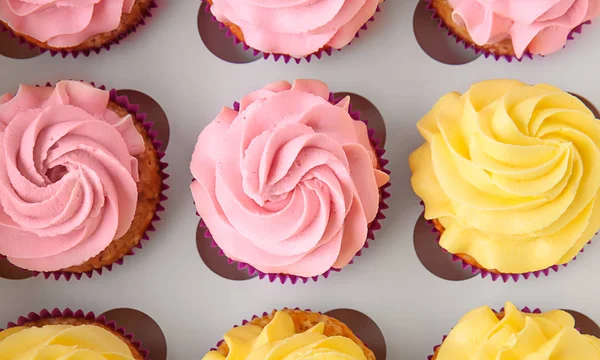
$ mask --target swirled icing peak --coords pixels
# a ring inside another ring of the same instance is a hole
[[[377,169],[377,159],[370,142],[365,124],[354,120],[348,114],[349,97],[335,106],[328,101],[329,91],[327,85],[315,80],[298,80],[292,85],[286,82],[271,84],[242,98],[239,112],[225,107],[217,118],[200,134],[191,163],[191,170],[195,179],[191,187],[198,212],[206,223],[218,245],[230,259],[250,264],[264,273],[281,273],[306,277],[320,275],[332,267],[339,268],[346,266],[365,243],[369,223],[373,221],[378,211],[379,187],[388,182],[388,176]]]
[[[360,346],[348,338],[341,336],[324,336],[325,324],[321,323],[302,333],[296,333],[293,319],[289,314],[283,311],[278,311],[271,322],[263,328],[250,324],[234,328],[224,335],[224,339],[229,349],[229,353],[226,357],[216,351],[210,351],[202,360],[276,360],[283,359],[306,360],[366,360],[366,356]]]
[[[555,87],[544,85],[530,86],[517,81],[495,80],[475,84],[463,95],[455,92],[442,97],[433,108],[417,125],[426,142],[410,156],[413,189],[425,202],[425,218],[438,219],[445,228],[439,244],[451,253],[469,255],[486,269],[495,269],[505,273],[521,273],[540,270],[572,260],[600,227],[600,203],[597,198],[600,187],[600,123],[589,109],[577,98]]]
[[[81,264],[103,251],[113,240],[124,235],[132,223],[137,202],[138,163],[134,156],[144,151],[144,140],[134,126],[133,118],[129,115],[122,118],[108,108],[109,93],[81,82],[61,81],[54,87],[33,87],[22,85],[14,98],[8,94],[0,98],[0,254],[7,256],[12,263],[22,268],[38,271],[54,271]]]
[[[378,5],[384,0],[282,0],[278,1],[268,0],[214,0],[210,10],[220,22],[236,24],[242,30],[245,42],[251,47],[266,53],[286,54],[296,57],[301,57],[309,55],[327,46],[336,49],[340,49],[350,43],[358,31],[374,14]]]
[[[516,56],[520,58],[527,50],[533,54],[547,55],[555,52],[563,48],[571,31],[582,23],[600,16],[600,0],[448,0],[453,9],[453,20],[457,23],[465,26],[474,42],[480,46],[497,43],[505,39],[511,39]]]
[[[123,13],[130,13],[136,0],[0,0],[0,20],[6,23],[15,31],[57,48],[65,48],[79,45],[94,35],[112,31],[119,27]]]
[[[16,327],[0,332],[0,359],[37,360],[41,359],[48,360],[135,360],[128,345],[112,333],[98,326],[90,325],[73,326],[69,325],[49,325],[41,327]]]
[[[577,360],[581,359],[592,360],[600,360],[600,339],[589,335],[582,335],[576,330],[573,317],[565,311],[557,310],[539,314],[532,314],[519,311],[512,303],[507,302],[501,317],[487,306],[476,309],[466,314],[452,330],[442,344],[435,360],[454,360],[458,359],[471,360],[485,359],[536,360]]]

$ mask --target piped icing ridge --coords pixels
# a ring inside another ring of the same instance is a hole
[[[236,24],[242,30],[245,42],[251,47],[266,53],[286,54],[299,58],[312,54],[327,46],[336,49],[340,49],[349,44],[363,25],[375,14],[377,7],[384,0],[229,0],[214,0],[210,10],[220,22]]]
[[[0,20],[8,24],[14,31],[31,37],[52,47],[61,48],[75,47],[95,35],[116,30],[120,25],[122,14],[131,12],[136,0],[0,0]]]
[[[349,97],[335,106],[328,101],[329,90],[326,84],[315,80],[297,80],[292,87],[288,82],[273,83],[242,98],[239,112],[225,107],[216,119],[200,134],[191,162],[191,171],[195,179],[191,186],[197,210],[209,229],[215,241],[229,258],[249,264],[265,273],[278,273],[307,277],[323,274],[331,268],[344,268],[365,244],[369,224],[377,215],[379,204],[379,188],[389,181],[388,175],[378,170],[377,159],[370,142],[365,124],[352,119],[348,113]]]
[[[504,309],[503,316],[499,316],[492,310],[486,306],[473,310],[464,316],[445,339],[438,351],[436,360],[448,360],[463,359],[467,360],[484,359],[539,360],[543,359],[564,360],[578,359],[595,360],[600,359],[600,339],[589,335],[580,334],[575,328],[575,323],[573,317],[565,311],[555,310],[540,314],[533,314],[521,312],[512,303],[507,302]]]
[[[4,359],[12,359],[33,360],[37,359],[58,360],[75,360],[79,359],[94,360],[135,360],[128,345],[112,333],[98,326],[90,325],[73,326],[69,325],[48,325],[41,327],[16,327],[0,332],[0,357]]]
[[[417,125],[426,142],[410,156],[409,161],[413,175],[411,180],[414,191],[425,202],[425,218],[438,219],[445,229],[440,239],[440,245],[451,253],[469,255],[485,268],[507,273],[522,273],[540,270],[572,260],[600,228],[600,202],[596,200],[600,187],[600,123],[579,99],[555,87],[544,85],[531,86],[512,80],[493,80],[475,84],[463,95],[455,92],[445,95]]]
[[[506,39],[511,40],[516,56],[520,59],[527,50],[532,54],[547,55],[553,53],[563,48],[571,31],[583,23],[600,16],[600,0],[448,0],[453,9],[453,20],[457,23],[466,27],[473,41],[480,46],[494,44]]]
[[[367,360],[361,347],[350,339],[342,336],[333,336],[329,337],[324,334],[325,324],[321,322],[303,333],[296,333],[294,321],[290,315],[283,311],[278,311],[272,320],[264,328],[250,324],[234,328],[225,334],[224,339],[229,349],[229,353],[226,357],[215,350],[205,355],[202,360],[274,360],[279,359],[310,360]]]
[[[112,241],[124,235],[132,223],[137,203],[138,162],[134,156],[143,152],[145,148],[144,139],[136,129],[131,114],[122,118],[108,108],[109,93],[81,82],[61,81],[54,87],[34,87],[21,85],[16,96],[6,94],[0,98],[0,189],[0,254],[7,256],[10,262],[22,268],[37,271],[55,271],[81,264],[103,251]]]

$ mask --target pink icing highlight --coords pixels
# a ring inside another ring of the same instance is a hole
[[[388,175],[378,170],[376,156],[369,141],[366,125],[352,119],[348,113],[349,100],[340,102],[337,106],[328,102],[329,92],[327,85],[315,80],[298,80],[292,85],[287,82],[273,83],[242,98],[239,112],[225,107],[217,118],[200,134],[191,162],[191,171],[195,179],[191,187],[198,212],[210,230],[215,241],[229,259],[248,264],[265,273],[279,273],[307,277],[320,275],[332,268],[341,269],[348,264],[365,243],[369,223],[375,219],[379,204],[379,188],[389,181]]]
[[[7,256],[10,262],[22,268],[35,271],[54,271],[81,264],[98,254],[108,246],[112,240],[125,234],[131,225],[137,204],[138,163],[134,156],[144,151],[144,140],[137,131],[130,115],[122,118],[107,108],[110,93],[80,82],[62,81],[54,87],[33,87],[22,85],[15,97],[6,94],[0,98],[0,198],[0,254]]]
[[[228,0],[213,0],[213,5],[209,8],[219,22],[232,23],[240,27],[243,33],[245,42],[251,47],[264,53],[285,54],[300,58],[314,53],[327,46],[336,49],[340,49],[349,44],[355,36],[358,31],[375,13],[382,0]]]
[[[118,28],[123,13],[130,13],[136,0],[0,0],[0,20],[6,23],[15,31],[57,48],[66,48],[79,45],[94,35],[112,31]]]
[[[506,39],[511,38],[516,56],[520,59],[527,50],[533,54],[546,55],[556,52],[563,48],[571,31],[581,24],[600,16],[600,0],[449,0],[450,5],[454,8],[453,17],[454,21],[465,26],[474,42],[479,45],[493,44]]]

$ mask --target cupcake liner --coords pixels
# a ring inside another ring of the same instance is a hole
[[[334,51],[340,51],[343,49],[334,49],[329,47],[325,49],[320,49],[315,53],[299,58],[294,57],[286,54],[279,54],[265,53],[251,47],[246,43],[239,40],[230,30],[225,24],[217,20],[213,14],[212,21],[219,23],[220,28],[226,30],[225,36],[233,38],[233,43],[236,45],[242,43],[243,49],[246,51],[252,51],[253,55],[256,56],[261,55],[263,59],[267,59],[272,56],[275,62],[276,62],[282,59],[286,64],[293,60],[298,64],[300,64],[303,58],[309,64],[314,56],[315,57],[320,60],[324,55],[331,56]],[[360,32],[368,30],[368,23],[375,21],[375,14],[359,29],[355,35],[355,39],[360,37]],[[206,3],[204,11],[210,13],[211,4],[206,0],[199,0],[202,2]],[[379,4],[376,9],[376,13],[381,12]],[[350,43],[346,46],[352,45]]]
[[[115,321],[108,320],[104,315],[97,316],[92,312],[85,313],[82,309],[74,311],[68,308],[61,310],[57,308],[51,310],[44,309],[38,313],[34,312],[31,312],[25,316],[20,316],[17,321],[8,323],[6,328],[9,329],[15,327],[22,326],[27,323],[50,318],[58,318],[63,317],[70,318],[83,319],[101,324],[107,327],[126,338],[138,351],[144,358],[145,360],[149,360],[149,352],[142,347],[142,342],[135,339],[133,334],[127,333],[124,327],[119,327]],[[0,331],[4,331],[1,328]]]
[[[446,335],[442,337],[442,342],[439,344],[433,347],[434,354],[428,356],[426,360],[432,360],[435,354],[442,345],[448,335]],[[533,314],[540,314],[543,312],[538,308],[536,308],[532,310],[528,307],[524,307],[524,308],[520,310],[524,313]],[[504,310],[503,306],[500,310],[500,312]]]
[[[23,37],[17,34],[9,27],[1,23],[0,24],[0,32],[9,32],[10,36],[14,38],[23,46],[27,46],[31,49],[38,49],[41,55],[47,52],[53,57],[60,55],[63,59],[70,55],[74,58],[76,58],[80,55],[87,57],[93,53],[98,54],[103,50],[110,51],[111,46],[118,45],[123,40],[131,34],[137,32],[138,28],[146,24],[146,20],[152,16],[152,10],[158,7],[156,0],[153,0],[148,9],[144,13],[141,20],[134,26],[128,29],[126,33],[120,35],[115,39],[110,42],[94,48],[83,50],[76,50],[72,51],[62,50],[54,50],[46,49],[28,41]]]
[[[460,264],[463,270],[468,271],[475,275],[479,275],[483,278],[490,276],[493,282],[501,279],[505,284],[511,278],[515,283],[521,278],[528,280],[532,275],[536,278],[538,278],[542,275],[547,276],[551,274],[551,272],[558,272],[562,267],[567,267],[568,263],[558,265],[554,265],[542,270],[523,273],[493,273],[487,270],[476,267],[466,262],[455,254],[450,253],[452,256],[452,261]],[[432,227],[431,232],[437,234],[436,242],[440,242],[441,235],[432,221],[426,219],[426,222]],[[449,253],[447,250],[440,246],[440,247],[444,252]],[[591,244],[593,240],[589,240],[586,246]],[[584,252],[585,248],[581,248],[580,253]],[[424,203],[421,200],[420,204],[424,207]],[[575,256],[571,261],[578,259]]]
[[[162,161],[165,155],[163,151],[157,150],[162,146],[163,142],[157,139],[158,132],[152,130],[153,124],[151,121],[146,121],[147,113],[139,112],[140,108],[139,105],[131,104],[127,96],[118,96],[116,88],[109,91],[111,100],[127,110],[134,115],[136,120],[140,121],[148,132],[148,135],[157,151],[162,182],[159,198],[159,202],[152,220],[142,237],[139,243],[126,255],[114,263],[101,268],[82,273],[77,273],[60,271],[46,272],[42,272],[32,271],[34,276],[43,275],[45,279],[54,278],[54,280],[60,280],[63,276],[67,282],[73,278],[80,280],[84,275],[90,278],[96,273],[102,276],[103,270],[112,271],[114,264],[123,265],[126,256],[132,256],[136,254],[135,249],[143,249],[143,241],[150,241],[149,232],[155,232],[155,224],[161,219],[158,213],[163,212],[166,208],[161,204],[169,198],[164,193],[170,187],[164,182],[171,176],[164,171],[168,167],[168,163]],[[106,90],[105,85],[96,86],[92,81],[90,84],[102,90]],[[50,83],[46,83],[46,86],[54,86]]]
[[[432,19],[438,21],[438,27],[447,30],[447,35],[455,38],[457,43],[461,43],[465,49],[474,51],[477,54],[482,54],[486,58],[492,57],[497,61],[503,58],[510,63],[514,60],[520,62],[525,58],[533,59],[534,55],[527,50],[521,59],[515,56],[505,55],[501,55],[479,48],[472,44],[470,44],[463,39],[449,27],[445,23],[438,15],[436,10],[432,5],[432,0],[423,0],[427,3],[426,9],[432,13]],[[592,21],[586,21],[573,29],[568,36],[568,40],[574,40],[574,35],[582,32],[584,25],[589,25]],[[544,57],[542,54],[538,56]]]
[[[202,219],[198,225],[205,229],[205,239],[211,239],[211,247],[219,249],[220,256],[226,257],[229,264],[236,264],[239,271],[247,271],[250,276],[258,275],[260,279],[267,278],[272,284],[278,280],[284,285],[288,280],[293,284],[300,282],[305,283],[312,279],[314,282],[318,281],[319,277],[328,278],[332,272],[339,272],[343,269],[331,268],[321,275],[310,277],[306,277],[284,274],[265,273],[246,263],[236,261],[228,258],[223,251],[214,240],[210,231]],[[386,218],[383,212],[390,206],[385,202],[391,195],[387,190],[391,185],[391,181],[380,188],[380,196],[379,209],[375,218],[369,227],[367,236],[363,248],[356,253],[355,258],[361,256],[363,249],[369,248],[369,240],[375,241],[375,232],[382,228],[381,221]],[[375,148],[375,152],[377,156],[381,171],[391,175],[391,171],[385,167],[390,161],[382,157],[386,152],[381,145],[381,140],[374,138],[374,130],[369,128],[368,133],[370,141]],[[350,104],[349,111],[349,115],[356,121],[363,121],[368,127],[368,121],[361,119],[360,111],[353,111]],[[329,101],[335,105],[343,98],[336,99],[334,94],[330,92]],[[235,102],[233,106],[234,110],[239,111],[239,103]],[[349,264],[354,264],[352,259]]]

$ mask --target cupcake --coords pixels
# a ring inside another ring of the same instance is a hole
[[[140,246],[140,241],[153,221],[161,199],[162,173],[159,155],[142,119],[124,99],[82,82],[62,81],[55,86],[35,87],[21,85],[16,96],[5,94],[0,100],[0,254],[6,256],[11,263],[21,268],[37,272],[58,272],[64,274],[81,274],[111,266]]]
[[[592,238],[600,227],[600,204],[598,194],[600,187],[600,123],[589,109],[575,96],[548,85],[530,86],[513,80],[493,80],[475,84],[463,95],[455,92],[445,95],[417,125],[426,142],[409,157],[413,189],[424,202],[425,218],[432,221],[441,235],[439,245],[475,268],[497,274],[522,274],[527,277],[531,273],[565,264],[574,258]]]
[[[91,51],[99,52],[103,47],[108,49],[111,44],[116,43],[135,30],[137,26],[144,23],[144,19],[156,5],[154,0],[49,0],[0,0],[0,24],[30,44],[49,51],[75,54],[82,52],[87,55]]]
[[[313,55],[320,57],[323,52],[330,54],[333,49],[339,50],[348,45],[357,35],[361,28],[366,29],[366,25],[378,10],[378,6],[385,0],[339,0],[287,1],[274,3],[267,1],[223,0],[206,0],[212,13],[218,21],[225,25],[237,39],[257,51],[266,54],[283,55],[299,59]]]
[[[74,313],[69,310],[62,312],[56,309],[51,313],[45,310],[38,314],[31,313],[27,318],[20,318],[18,324],[14,324],[6,330],[0,332],[0,354],[2,359],[31,359],[64,360],[68,359],[143,360],[147,357],[147,351],[142,349],[139,342],[134,341],[133,336],[125,333],[123,328],[117,328],[114,322],[107,323],[104,318],[95,318],[92,312],[85,315],[80,310]]]
[[[375,148],[377,143],[371,139],[364,122],[353,119],[349,113],[350,97],[337,103],[328,101],[330,95],[328,85],[316,80],[298,80],[292,85],[286,81],[271,84],[244,97],[235,109],[224,108],[214,121],[200,133],[191,162],[191,171],[194,177],[191,189],[198,213],[202,218],[215,242],[229,259],[251,266],[264,274],[276,274],[282,277],[295,276],[305,279],[329,273],[330,269],[339,270],[349,264],[365,245],[367,237],[372,237],[371,231],[379,228],[380,208],[386,208],[382,201],[389,195],[383,191],[389,181],[382,150]]]
[[[235,327],[225,334],[224,341],[220,342],[217,349],[209,352],[204,356],[202,360],[223,360],[232,358],[239,359],[309,359],[320,360],[333,359],[356,360],[376,360],[375,355],[346,325],[335,319],[325,315],[308,311],[284,309],[257,317],[239,327]]]
[[[600,0],[546,0],[525,2],[521,0],[492,0],[488,1],[472,0],[426,0],[444,25],[460,40],[477,50],[498,57],[503,56],[520,59],[525,55],[548,55],[556,52],[563,48],[571,33],[585,23],[600,15]]]
[[[519,311],[512,303],[507,302],[504,309],[497,313],[485,305],[466,314],[444,339],[441,346],[437,347],[431,360],[448,360],[463,359],[467,360],[484,359],[577,359],[600,360],[600,339],[590,335],[581,334],[575,327],[575,320],[568,312],[557,310],[541,313],[536,310],[532,313],[526,309]]]

